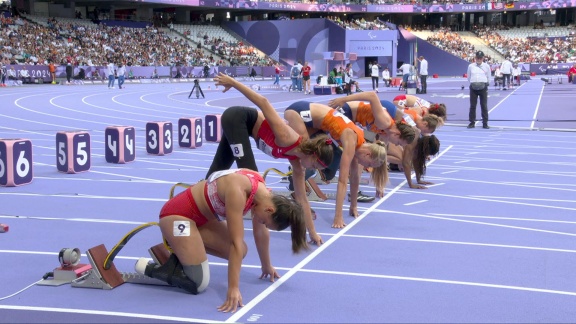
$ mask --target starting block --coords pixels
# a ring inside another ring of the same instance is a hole
[[[88,250],[87,255],[92,266],[88,272],[71,282],[71,287],[84,288],[93,288],[98,289],[111,290],[127,282],[130,283],[168,286],[168,283],[134,272],[119,272],[112,261],[109,268],[105,269],[105,262],[109,254],[104,245],[102,244]],[[154,261],[167,260],[169,256],[168,250],[161,244],[148,249]],[[160,246],[165,251],[161,252]]]
[[[161,265],[165,263],[166,263],[170,256],[170,251],[167,250],[164,244],[160,243],[152,247],[148,250],[151,256],[155,263]]]
[[[328,199],[335,199],[335,195],[331,194],[324,194],[312,177],[306,180],[306,193],[309,201],[317,201],[322,202]],[[270,168],[265,171],[262,178],[266,179],[267,174],[272,171],[284,177],[289,177],[292,173],[292,171],[288,171],[287,173],[284,173],[279,170],[275,168]],[[293,197],[293,191],[280,191],[273,193],[280,195]]]
[[[87,250],[87,256],[93,268],[85,275],[71,282],[72,287],[91,288],[110,290],[124,283],[124,279],[113,264],[108,270],[104,269],[104,260],[108,257],[108,252],[103,244],[102,244]]]
[[[131,238],[140,231],[150,226],[159,225],[156,223],[146,223],[129,232],[122,240],[115,245],[111,252],[108,252],[103,244],[97,246],[90,249],[86,253],[91,265],[91,269],[81,276],[71,282],[72,287],[85,288],[92,288],[110,290],[115,288],[126,282],[142,284],[161,285],[168,285],[167,283],[135,272],[122,273],[118,271],[113,262],[114,258]],[[156,263],[161,265],[170,257],[170,253],[162,243],[149,249],[149,252]]]
[[[324,194],[317,184],[314,179],[310,178],[310,179],[306,180],[306,190],[309,201],[324,201],[328,199],[329,199],[328,195]]]
[[[308,201],[314,201],[321,202],[325,201],[329,199],[335,199],[335,194],[326,194],[320,189],[318,185],[314,180],[315,179],[309,178],[311,179],[306,180],[306,192]],[[274,194],[286,196],[294,197],[292,191],[275,191]]]

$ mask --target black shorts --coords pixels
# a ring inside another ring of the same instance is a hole
[[[306,81],[310,80],[310,76],[303,76],[303,80]]]
[[[233,138],[238,139],[235,137],[242,137],[244,133],[251,134],[258,118],[258,110],[254,108],[239,106],[234,106],[227,109],[222,113],[221,120],[221,126],[229,141]],[[230,142],[235,143],[235,139]]]

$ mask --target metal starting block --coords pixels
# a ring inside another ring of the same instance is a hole
[[[306,180],[306,190],[307,196],[309,201],[316,201],[321,202],[325,201],[329,199],[335,199],[335,194],[326,194],[322,192],[318,185],[314,180],[315,179],[309,178],[311,179]],[[289,197],[293,197],[293,191],[276,191],[273,193]]]
[[[102,244],[87,250],[87,256],[91,265],[91,269],[81,276],[71,282],[71,287],[84,288],[91,288],[109,290],[116,288],[126,282],[130,283],[168,286],[168,284],[162,281],[139,274],[135,272],[119,272],[111,261],[109,269],[105,269],[104,264],[109,253],[103,244]],[[168,259],[170,252],[165,248],[163,244],[159,244],[149,249],[149,252],[155,263],[162,264]]]

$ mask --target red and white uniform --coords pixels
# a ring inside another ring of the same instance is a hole
[[[299,145],[302,141],[301,135],[298,140],[293,144],[287,147],[279,147],[275,142],[275,136],[268,122],[264,120],[261,125],[257,135],[258,137],[256,141],[258,147],[261,151],[270,156],[276,159],[281,158],[285,158],[289,160],[297,159],[297,156],[293,156],[285,155],[285,153],[291,150]]]
[[[230,170],[226,170],[214,172],[208,178],[204,190],[204,194],[209,207],[214,214],[222,217],[226,217],[226,208],[224,202],[222,202],[217,192],[217,179],[232,173],[241,174],[247,176],[250,180],[252,185],[252,189],[245,206],[243,210],[243,216],[251,209],[256,192],[259,183],[263,183],[265,182],[261,175],[258,172],[246,169],[232,169]]]
[[[232,169],[229,170],[214,172],[206,182],[204,189],[204,196],[211,211],[218,217],[226,217],[226,212],[225,205],[221,200],[217,192],[217,179],[228,174],[236,173],[246,175],[250,180],[252,185],[252,189],[243,211],[243,215],[247,213],[253,205],[254,196],[260,182],[264,183],[264,180],[258,172],[245,169]],[[196,226],[200,227],[207,223],[208,219],[201,213],[192,195],[191,188],[189,188],[174,197],[165,203],[160,213],[160,218],[177,215],[185,217],[195,222]]]
[[[431,104],[431,103],[421,98],[415,96],[402,94],[404,95],[399,95],[394,98],[393,100],[398,106],[403,107],[409,108],[411,107],[430,108]]]

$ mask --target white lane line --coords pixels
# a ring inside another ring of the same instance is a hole
[[[217,321],[204,319],[169,316],[164,316],[147,314],[122,312],[102,311],[86,309],[73,309],[67,308],[45,307],[26,306],[6,305],[0,305],[0,309],[12,310],[33,311],[66,313],[98,315],[109,316],[116,316],[149,319],[173,321],[200,323],[224,323]]]
[[[409,206],[425,202],[429,201],[427,200],[419,200],[421,201],[417,201],[409,203],[404,204],[404,206]]]
[[[454,170],[450,171],[443,172],[440,174],[447,174],[459,172],[459,170]]]
[[[397,276],[360,273],[354,272],[349,272],[329,271],[304,269],[302,272],[315,273],[330,274],[363,277],[387,279],[411,281],[457,285],[471,286],[491,288],[515,290],[534,292],[554,294],[563,295],[576,296],[576,292],[555,290],[527,287],[485,283],[461,281],[448,280],[428,278]]]
[[[534,127],[539,109],[541,100],[543,95],[544,87],[545,89],[544,83],[541,88],[540,94],[538,100],[536,104],[536,108],[535,110],[532,118],[533,120],[530,126],[530,128],[534,128]]]
[[[511,245],[498,244],[488,243],[477,243],[473,242],[453,241],[440,240],[420,239],[413,238],[391,237],[368,236],[364,235],[345,235],[345,237],[372,239],[386,240],[399,241],[420,242],[425,243],[436,243],[443,244],[462,245],[484,247],[492,247],[501,248],[518,249],[540,251],[554,252],[571,253],[576,253],[576,250],[564,249],[550,248],[529,246]]]

